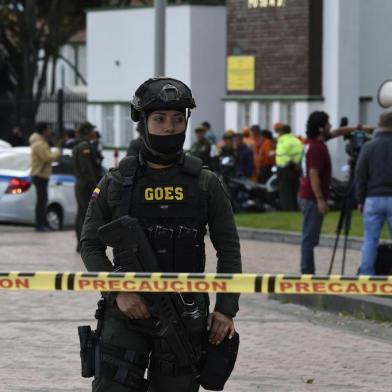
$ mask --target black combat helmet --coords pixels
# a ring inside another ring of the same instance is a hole
[[[140,112],[150,112],[159,109],[167,109],[182,110],[195,108],[196,106],[192,93],[188,86],[176,79],[164,77],[159,77],[155,78],[151,78],[144,82],[136,91],[131,103],[131,116],[133,121],[140,121]]]
[[[141,153],[148,161],[163,164],[169,164],[179,159],[183,152],[183,146],[185,139],[185,128],[181,134],[164,136],[151,135],[148,131],[147,118],[152,111],[159,110],[175,110],[183,112],[186,118],[186,126],[190,116],[190,110],[196,107],[190,88],[182,82],[176,79],[164,77],[149,78],[137,89],[131,103],[131,117],[133,121],[139,122],[138,127],[143,143]]]

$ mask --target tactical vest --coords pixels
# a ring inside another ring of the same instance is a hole
[[[139,164],[138,158],[132,157],[125,158],[120,164],[120,170],[123,180],[121,195],[113,190],[110,194],[120,202],[115,212],[115,218],[125,214],[137,218],[143,227],[152,247],[156,254],[161,271],[166,272],[203,272],[205,265],[205,251],[204,236],[206,232],[207,216],[207,203],[208,191],[203,189],[199,182],[203,163],[200,159],[186,155],[175,167],[163,172],[159,176]]]

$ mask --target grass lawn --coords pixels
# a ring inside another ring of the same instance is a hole
[[[299,212],[282,212],[257,213],[241,213],[235,215],[235,219],[238,226],[253,228],[300,232],[302,231],[302,214]],[[323,222],[322,233],[332,235],[336,234],[336,229],[340,214],[339,210],[328,213]],[[363,229],[362,216],[357,211],[353,211],[351,226],[349,236],[363,237]],[[382,238],[387,239],[389,238],[387,227],[385,226],[382,232]],[[341,235],[344,235],[343,229]]]

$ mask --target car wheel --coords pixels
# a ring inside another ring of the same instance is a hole
[[[61,230],[63,225],[63,215],[61,207],[54,205],[50,205],[52,206],[48,206],[47,211],[47,216],[46,214],[48,224],[51,229],[56,230]]]

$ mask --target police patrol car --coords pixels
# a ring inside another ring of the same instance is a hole
[[[0,151],[0,221],[5,222],[16,223],[35,224],[35,214],[36,192],[30,175],[31,165],[31,147],[16,147]],[[49,180],[48,191],[47,217],[49,226],[53,229],[58,230],[65,226],[74,224],[77,209],[77,205],[74,193],[74,185],[75,181],[71,159],[72,151],[68,149],[64,149],[63,154],[58,161],[53,162],[53,173]]]

